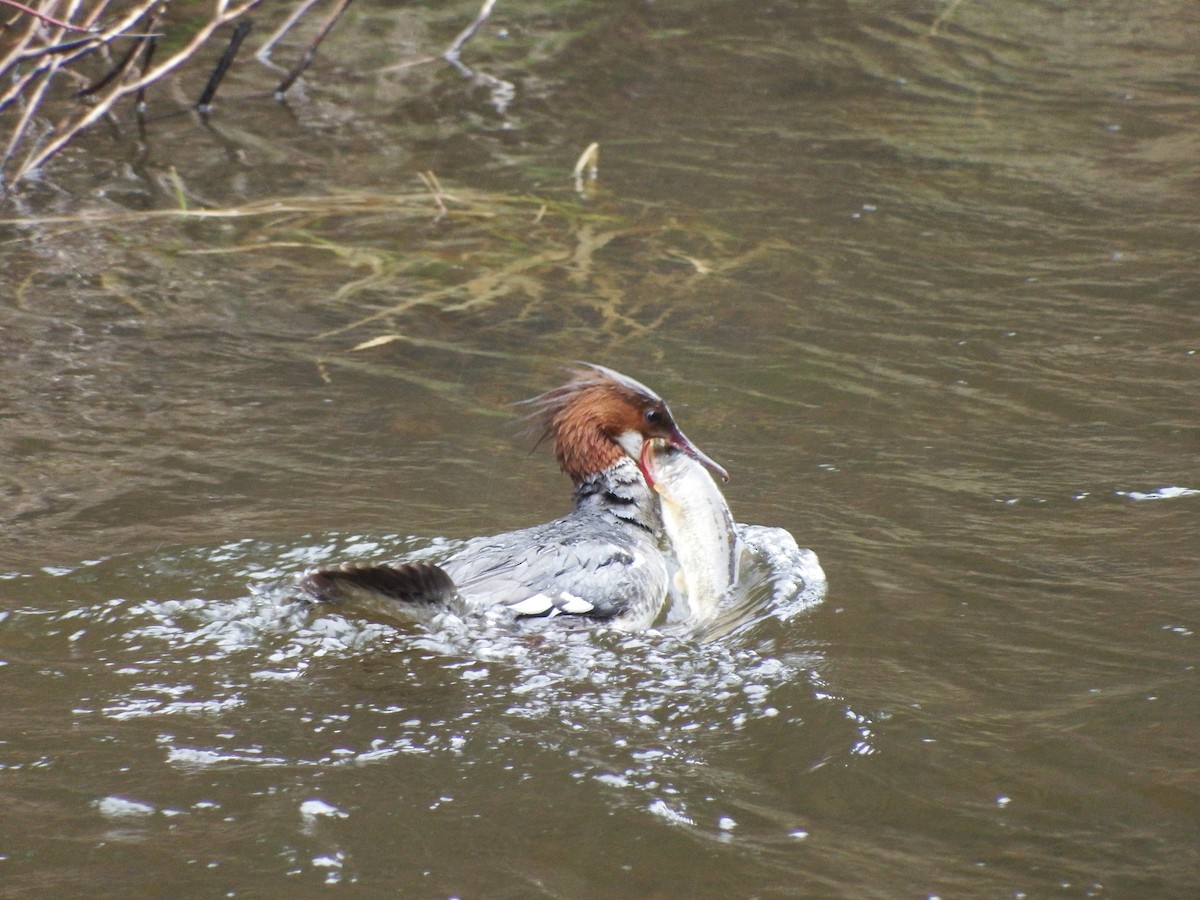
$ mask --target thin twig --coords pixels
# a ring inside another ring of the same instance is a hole
[[[514,84],[486,73],[473,69],[461,60],[460,52],[464,44],[473,37],[480,27],[490,16],[496,0],[485,0],[475,20],[461,32],[451,45],[443,54],[443,59],[451,64],[465,77],[484,85],[488,88],[493,106],[499,115],[504,116],[516,95],[516,88]]]
[[[142,41],[132,44],[115,66],[110,69],[102,78],[76,92],[75,96],[80,98],[93,95],[104,89],[114,80],[123,74],[143,48],[143,42],[149,38],[143,38]]]
[[[275,95],[277,99],[282,99],[288,90],[311,63],[315,57],[317,48],[327,35],[353,0],[337,0],[336,5],[309,44],[300,58],[288,73],[276,90]]]
[[[482,25],[490,16],[496,0],[485,0],[475,20],[461,32],[443,54],[443,58],[452,62],[458,60],[463,45],[470,40]]]
[[[585,177],[587,185],[593,184],[598,176],[599,151],[600,147],[599,143],[593,141],[583,152],[578,159],[574,168],[573,173],[576,191],[580,194],[585,194]]]
[[[217,91],[241,45],[253,26],[253,22],[249,20],[237,22],[234,28],[230,41],[218,62],[206,86],[196,104],[195,108],[202,113],[208,112]]]
[[[389,74],[422,65],[443,60],[442,56],[427,55],[387,66],[380,69],[376,70],[379,74]]]
[[[149,37],[146,43],[140,66],[141,80],[145,81],[145,77],[152,64],[158,42],[158,37]],[[140,113],[145,110],[145,93],[146,85],[144,84],[136,91],[135,102],[135,109]]]
[[[55,18],[47,14],[14,0],[0,0],[0,4],[6,5],[55,27],[65,30],[85,33],[94,31],[92,27],[81,27]]]
[[[317,4],[320,0],[306,0],[298,5],[284,22],[271,35],[255,54],[257,59],[264,63],[269,63],[270,53],[274,46],[311,8]]]

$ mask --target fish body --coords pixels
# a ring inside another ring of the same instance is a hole
[[[676,608],[670,618],[697,624],[711,620],[718,612],[720,601],[737,581],[742,547],[739,531],[723,495],[715,481],[698,461],[662,441],[654,441],[644,459],[646,471],[654,488],[660,496],[663,529],[678,565],[673,581]]]

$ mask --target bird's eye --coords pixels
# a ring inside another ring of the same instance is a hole
[[[647,423],[656,426],[662,424],[664,419],[663,413],[658,409],[650,409],[645,412],[645,419]]]

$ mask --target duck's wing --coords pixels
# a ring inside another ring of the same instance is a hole
[[[651,621],[666,597],[667,575],[665,562],[654,544],[633,542],[620,530],[595,530],[581,535],[562,537],[561,530],[537,529],[473,541],[443,564],[466,604],[472,607],[503,605],[522,617],[584,616],[595,619],[636,618]]]

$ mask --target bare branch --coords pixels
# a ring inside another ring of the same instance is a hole
[[[157,65],[147,66],[140,76],[135,79],[115,85],[89,109],[56,128],[56,135],[43,146],[33,149],[20,164],[13,176],[14,181],[24,178],[58,152],[77,135],[88,128],[108,113],[117,102],[130,94],[140,93],[145,87],[175,70],[190,58],[211,36],[220,27],[244,15],[257,6],[262,0],[244,0],[238,3],[220,3],[216,14],[203,24],[180,49]],[[155,0],[143,5],[129,14],[117,26],[109,26],[98,39],[107,43],[132,26],[142,15],[156,4]]]
[[[206,113],[210,109],[211,103],[221,82],[227,73],[239,48],[252,27],[252,21],[246,20],[236,23],[231,39],[209,79],[207,84],[196,104],[196,109],[202,113]]]
[[[48,24],[63,30],[86,33],[95,30],[87,25],[82,27],[55,18],[47,14],[14,0],[0,0],[0,4],[8,6]]]
[[[275,92],[277,98],[281,98],[311,63],[315,56],[317,48],[327,35],[353,0],[337,0],[333,9],[307,47],[301,57],[288,73]]]
[[[443,55],[446,60],[453,62],[458,60],[463,45],[474,36],[478,30],[490,16],[496,0],[485,0],[475,20],[458,35]]]
[[[267,40],[256,53],[256,58],[265,64],[270,62],[270,53],[274,46],[311,8],[317,4],[320,0],[303,0],[293,11],[289,16]]]

